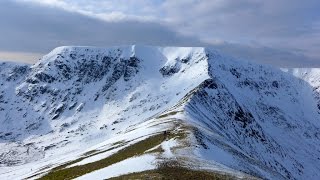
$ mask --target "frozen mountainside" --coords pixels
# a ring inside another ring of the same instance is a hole
[[[108,48],[80,47],[58,47],[32,66],[9,63],[0,63],[0,175],[1,179],[39,178],[43,176],[49,178],[62,179],[67,178],[92,179],[103,179],[128,173],[144,171],[157,168],[159,163],[175,160],[184,167],[228,174],[237,177],[254,177],[270,179],[316,179],[320,168],[320,69],[280,69],[238,61],[208,48],[159,47],[143,46],[125,46]],[[143,162],[141,166],[131,167],[134,163]],[[127,167],[120,171],[117,167]]]
[[[310,83],[279,71],[260,66],[247,65],[242,67],[238,65],[212,61],[210,69],[211,78],[194,91],[185,107],[187,114],[196,127],[203,129],[200,134],[204,148],[198,152],[202,157],[210,154],[209,158],[222,163],[230,167],[234,167],[250,174],[254,172],[256,176],[268,178],[303,179],[317,179],[319,170],[319,125],[319,86],[311,86],[312,82]],[[314,85],[319,83],[319,79],[308,79],[314,81]],[[320,75],[313,74],[314,78]],[[319,70],[314,72],[319,74]]]

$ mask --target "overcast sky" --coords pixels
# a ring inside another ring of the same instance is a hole
[[[183,0],[0,0],[0,59],[21,61],[33,63],[41,56],[57,46],[68,45],[81,45],[104,46],[131,44],[145,44],[165,46],[211,46],[228,54],[245,59],[280,66],[320,66],[320,0]]]

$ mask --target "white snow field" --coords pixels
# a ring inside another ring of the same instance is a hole
[[[208,48],[196,47],[159,47],[134,45],[130,46],[103,48],[89,47],[60,47],[55,49],[32,66],[6,62],[0,64],[0,180],[45,178],[58,172],[70,172],[79,167],[86,167],[89,172],[81,172],[67,177],[81,179],[104,179],[130,173],[155,169],[164,161],[178,161],[181,166],[197,170],[226,174],[238,178],[289,179],[319,179],[320,165],[320,69],[282,69],[241,61]],[[102,160],[106,160],[97,169],[96,164]],[[140,147],[132,154],[135,147]]]

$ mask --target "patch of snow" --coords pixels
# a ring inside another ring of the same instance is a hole
[[[100,180],[107,179],[112,177],[116,177],[118,176],[135,172],[141,172],[143,171],[155,169],[155,163],[156,157],[152,155],[147,154],[142,156],[134,157],[130,158],[102,169],[89,173],[80,177],[76,178],[76,180],[80,180],[95,179],[97,180],[102,179]]]

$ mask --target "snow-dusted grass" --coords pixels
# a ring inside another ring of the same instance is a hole
[[[139,142],[119,151],[116,153],[104,159],[90,163],[82,165],[59,169],[55,170],[40,178],[41,179],[70,179],[75,178],[93,171],[107,167],[111,165],[132,157],[141,155],[146,151],[160,144],[164,139],[164,138],[163,134],[157,134]]]
[[[132,157],[127,159],[111,165],[105,168],[94,171],[91,173],[76,178],[77,180],[81,180],[96,179],[94,180],[103,179],[107,179],[125,174],[136,172],[138,172],[155,169],[155,167],[156,157],[152,155],[148,154],[145,155]],[[137,165],[137,162],[139,162],[139,165]]]
[[[171,179],[181,180],[205,179],[220,180],[228,180],[237,179],[237,178],[231,175],[218,172],[207,171],[190,169],[190,168],[183,167],[176,163],[167,162],[163,165],[160,165],[157,169],[144,171],[142,172],[137,172],[120,176],[112,178],[109,179],[112,180],[134,179],[146,179],[167,180],[173,180]],[[248,176],[244,179],[255,179]]]

